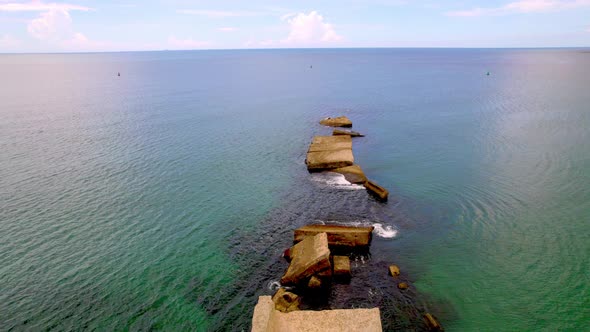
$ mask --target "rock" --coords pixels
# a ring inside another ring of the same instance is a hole
[[[357,184],[364,184],[367,180],[366,176],[365,175],[360,166],[356,165],[352,165],[352,166],[343,167],[330,170],[332,172],[343,174],[347,181]]]
[[[312,276],[309,280],[307,286],[308,288],[313,289],[318,289],[322,287],[322,280],[316,276]]]
[[[329,117],[321,120],[320,123],[321,125],[333,127],[352,127],[352,121],[345,116],[340,116],[333,118]]]
[[[343,280],[349,280],[351,277],[350,264],[350,260],[348,256],[333,256],[334,277]]]
[[[357,331],[370,332],[382,332],[380,313],[379,308],[365,309],[348,309],[326,310],[321,311],[307,310],[294,311],[287,313],[280,312],[274,309],[274,304],[270,296],[260,296],[254,310],[252,321],[252,332],[289,332],[304,331],[311,332],[313,331],[324,332]]]
[[[335,129],[334,128],[333,133],[334,136],[339,135],[347,135],[353,137],[364,137],[365,135],[355,131],[343,130],[339,129]]]
[[[404,290],[408,288],[410,286],[405,282],[399,282],[401,283],[397,283],[399,284],[397,285],[400,290]]]
[[[443,331],[443,329],[441,325],[438,322],[430,313],[426,313],[424,316],[424,318],[428,327],[429,327],[430,331]]]
[[[378,199],[382,201],[387,201],[388,197],[388,191],[382,187],[373,182],[369,180],[367,180],[364,184],[365,187],[368,191],[370,193],[376,197]]]
[[[390,267],[389,265],[389,272],[391,276],[395,277],[400,275],[400,271],[399,267],[395,265],[391,265]]]
[[[354,162],[354,157],[352,151],[352,139],[348,136],[317,136],[313,138],[307,153],[306,160],[305,161],[309,171],[318,171],[348,166],[352,165]]]
[[[326,233],[319,233],[314,236],[310,236],[293,246],[291,257],[292,259],[287,270],[281,279],[281,284],[286,285],[295,285],[317,273],[331,268],[330,261],[329,262],[330,251],[328,248],[328,238]]]
[[[272,298],[275,305],[275,309],[284,312],[288,312],[296,310],[299,310],[300,299],[298,295],[287,291],[283,288],[279,288],[278,290]]]
[[[329,246],[344,247],[365,247],[370,245],[372,238],[372,232],[375,227],[355,227],[335,225],[307,225],[294,230],[294,242],[296,243],[316,234],[327,233],[327,239]]]

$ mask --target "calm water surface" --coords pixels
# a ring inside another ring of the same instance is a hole
[[[337,307],[382,306],[386,329],[416,327],[415,310],[433,311],[448,330],[585,330],[590,320],[590,52],[578,50],[300,50],[168,52],[49,55],[0,55],[0,330],[247,330],[257,295],[272,294],[272,286],[286,266],[280,257],[295,227],[310,222],[379,223],[380,235],[375,238],[369,259],[359,258],[353,262],[355,277],[349,289],[334,289]],[[392,191],[386,206],[368,198],[365,191],[335,185],[331,179],[308,175],[303,160],[312,135],[330,132],[316,124],[322,116],[346,114],[367,137],[354,140],[355,158],[369,176]],[[414,287],[411,298],[395,293],[378,272],[394,261]]]

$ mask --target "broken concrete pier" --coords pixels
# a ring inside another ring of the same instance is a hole
[[[307,167],[309,171],[319,171],[354,165],[354,157],[352,151],[352,141],[350,136],[315,136],[312,141],[308,150],[306,160]]]
[[[260,296],[254,310],[252,321],[252,332],[296,332],[305,331],[310,332],[314,331],[323,332],[345,332],[349,331],[382,332],[382,327],[380,317],[380,312],[378,308],[368,309],[345,309],[314,311],[310,310],[294,311],[287,313],[280,312],[274,308],[274,304],[270,296]]]
[[[307,225],[294,230],[294,242],[297,243],[321,233],[327,234],[327,242],[330,247],[366,247],[370,245],[372,238],[372,232],[375,227],[354,227],[335,225]]]
[[[328,238],[326,233],[318,233],[307,237],[293,247],[291,251],[291,261],[285,273],[279,282],[284,285],[296,285],[308,281],[308,279],[316,274],[329,270],[331,275],[330,252],[328,245]]]
[[[340,117],[336,117],[332,118],[330,117],[322,119],[320,122],[321,125],[333,127],[352,127],[352,121],[345,116],[338,116]]]

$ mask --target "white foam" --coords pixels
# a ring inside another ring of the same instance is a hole
[[[398,231],[392,226],[388,225],[384,226],[380,223],[376,223],[372,225],[375,227],[373,232],[378,236],[384,238],[393,238],[397,235]]]
[[[323,172],[319,173],[315,173],[311,174],[311,180],[322,185],[328,186],[333,188],[349,190],[365,190],[364,186],[352,183],[346,180],[345,176],[341,174],[333,172]]]
[[[390,225],[385,225],[385,226],[381,223],[376,223],[365,220],[361,221],[353,221],[345,222],[333,221],[315,220],[319,223],[323,225],[330,224],[335,224],[356,227],[367,227],[372,226],[374,227],[373,234],[379,237],[384,238],[393,238],[397,236],[398,230],[394,227]]]
[[[268,288],[269,290],[274,291],[278,290],[281,286],[280,282],[271,280],[268,284]]]

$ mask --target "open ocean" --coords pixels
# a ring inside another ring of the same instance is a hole
[[[333,305],[342,308],[381,306],[384,329],[422,329],[420,315],[426,310],[435,314],[447,331],[588,331],[590,320],[590,50],[579,49],[321,49],[299,50],[197,51],[79,54],[0,55],[0,331],[77,330],[157,330],[248,331],[253,308],[259,295],[270,295],[287,264],[279,256],[291,244],[293,228],[312,222],[333,222],[377,226],[370,256],[354,260],[352,284],[334,288]],[[312,135],[331,133],[317,123],[322,117],[346,114],[366,137],[354,139],[355,159],[369,177],[390,190],[390,201],[383,205],[335,177],[308,174],[303,160]],[[387,276],[387,265],[396,263],[412,287],[402,295]]]

